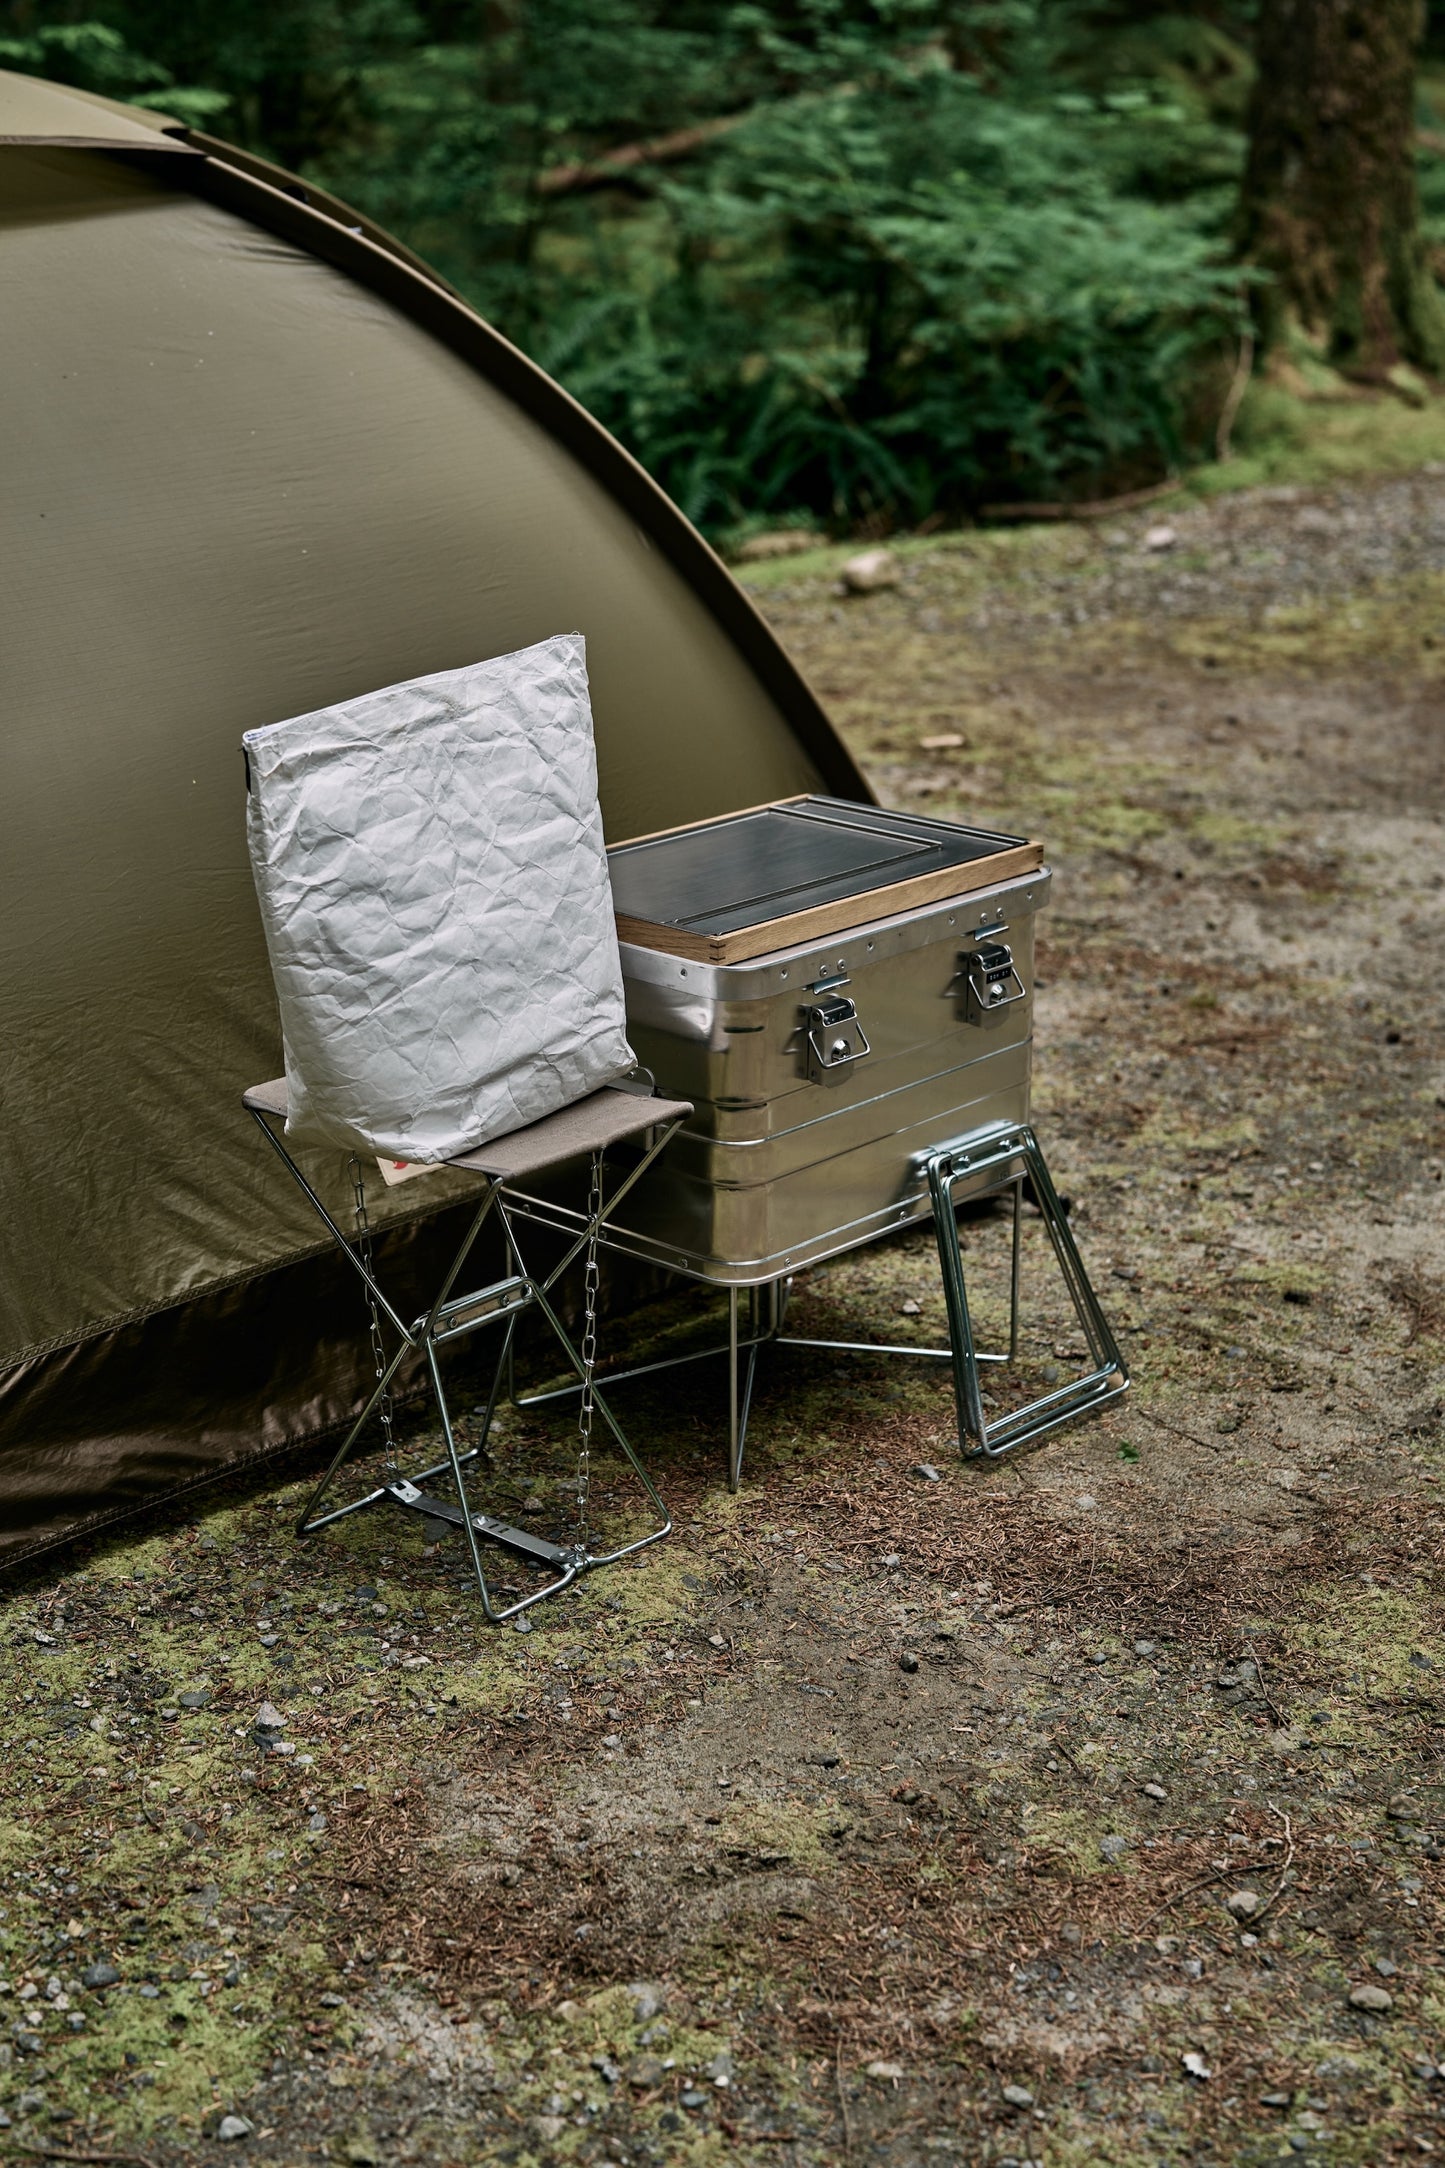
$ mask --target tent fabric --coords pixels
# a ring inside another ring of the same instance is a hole
[[[563,1109],[630,1071],[621,965],[598,802],[583,639],[565,634],[512,654],[398,685],[245,735],[251,858],[280,1012],[288,1089],[287,1137],[415,1163],[438,1164]]]
[[[203,1304],[316,1253],[315,1222],[262,1152],[238,1094],[282,1066],[277,1011],[245,853],[240,738],[246,730],[578,629],[587,639],[603,828],[611,842],[808,790],[866,799],[866,784],[776,640],[706,545],[636,464],[563,393],[400,249],[330,200],[149,114],[0,73],[0,272],[5,288],[6,485],[0,495],[0,1093],[8,1148],[0,1169],[0,1391],[11,1396],[0,1500],[25,1439],[22,1387],[84,1341],[118,1346],[128,1328],[183,1304]],[[377,1200],[376,1221],[400,1222],[466,1191],[467,1177],[440,1171]],[[165,1487],[188,1416],[151,1396],[155,1483]],[[97,1385],[97,1453],[143,1450]],[[344,1160],[328,1150],[304,1161],[329,1204],[345,1209]],[[288,1383],[270,1421],[279,1436],[310,1426],[304,1398]],[[248,1405],[240,1376],[217,1366],[212,1395]]]

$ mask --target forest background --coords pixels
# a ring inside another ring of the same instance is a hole
[[[604,421],[707,533],[736,549],[763,528],[878,535],[1046,499],[1072,503],[1144,488],[1269,426],[1268,400],[1242,398],[1251,377],[1320,399],[1374,391],[1418,405],[1445,375],[1445,19],[1408,0],[1207,0],[1173,8],[1131,0],[265,0],[0,0],[0,63],[155,107],[315,180],[395,232]]]

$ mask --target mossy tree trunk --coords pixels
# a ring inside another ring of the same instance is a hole
[[[1256,43],[1257,75],[1249,117],[1249,150],[1241,194],[1240,253],[1273,275],[1257,306],[1265,341],[1276,338],[1290,315],[1323,343],[1333,364],[1352,374],[1378,379],[1402,359],[1445,375],[1445,307],[1429,270],[1419,230],[1413,148],[1415,61],[1424,15],[1422,0],[1259,0]]]

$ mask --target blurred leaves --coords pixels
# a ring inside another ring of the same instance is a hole
[[[27,0],[19,64],[169,109],[305,171],[399,233],[610,426],[699,523],[715,533],[802,514],[842,529],[912,523],[1000,497],[1092,493],[1155,478],[1206,440],[1244,305],[1226,239],[1241,146],[1234,121],[1249,71],[1244,47],[1215,16],[1058,0],[509,0],[198,0],[181,16],[151,0],[117,0],[92,22],[35,24],[44,0]],[[627,160],[599,181],[598,162],[622,148]]]

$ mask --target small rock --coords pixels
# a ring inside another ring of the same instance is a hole
[[[326,2008],[341,2008],[345,2006],[345,2001],[342,1995],[333,1991],[329,1991],[322,1994],[319,1998],[320,2006]]]
[[[1372,1983],[1366,1983],[1352,1989],[1348,1996],[1349,2006],[1362,2011],[1381,2015],[1393,2008],[1393,1998],[1387,1990]]]
[[[931,1483],[937,1483],[941,1481],[941,1475],[939,1469],[931,1464],[921,1463],[914,1466],[911,1472],[926,1482]]]
[[[604,1749],[614,1751],[620,1748],[623,1742],[620,1735],[613,1733],[603,1737],[601,1744]]]
[[[735,553],[736,561],[744,564],[768,561],[826,546],[827,537],[820,533],[805,529],[785,529],[756,534],[743,543]]]
[[[1128,1849],[1127,1839],[1121,1835],[1111,1834],[1100,1839],[1099,1850],[1102,1859],[1111,1864],[1117,1863]]]
[[[1398,1968],[1395,1962],[1387,1956],[1381,1956],[1374,1961],[1374,1968],[1377,1974],[1385,1978],[1393,1977],[1398,1973]]]
[[[511,1622],[514,1631],[521,1633],[530,1633],[533,1629],[533,1624],[530,1616],[524,1614]]]
[[[307,1823],[308,1832],[313,1835],[318,1835],[324,1832],[328,1826],[328,1819],[324,1812],[318,1811],[311,1814]]]
[[[706,2093],[691,2086],[680,2094],[680,2103],[684,2108],[695,2110],[706,2105],[708,2097]]]
[[[629,1986],[628,1992],[632,2000],[637,2021],[641,2023],[649,2022],[660,2014],[666,2004],[667,1990],[665,1986],[657,1982],[637,1981]]]
[[[1226,1907],[1233,1916],[1240,1919],[1251,1919],[1259,1911],[1262,1901],[1258,1892],[1246,1887],[1232,1892],[1226,1900]]]
[[[921,1304],[914,1299],[909,1298],[900,1305],[900,1314],[907,1316],[917,1316],[921,1314]]]
[[[106,1961],[102,1960],[93,1963],[85,1969],[81,1976],[81,1984],[88,1989],[101,1989],[119,1981],[120,1975],[116,1967]]]
[[[343,2148],[343,2158],[349,2164],[349,2168],[381,2168],[382,2155],[378,2146],[368,2133],[355,2133],[345,2141]]]
[[[1261,2096],[1260,2104],[1267,2107],[1278,2109],[1288,2109],[1292,2104],[1292,2095],[1282,2092],[1274,2092]]]
[[[1207,2082],[1213,2073],[1202,2055],[1195,2051],[1187,2051],[1180,2057],[1181,2064],[1187,2075],[1199,2082]]]
[[[720,1632],[714,1631],[707,1636],[709,1645],[716,1649],[722,1649],[726,1647],[725,1637]]]
[[[884,1568],[888,1570],[895,1570],[902,1566],[902,1555],[896,1552],[885,1554],[881,1562]]]
[[[1433,1661],[1424,1651],[1416,1650],[1411,1652],[1409,1662],[1412,1667],[1419,1669],[1428,1669],[1433,1668]]]
[[[535,2135],[545,2143],[552,2144],[559,2138],[567,2127],[565,2116],[558,2114],[542,2114],[532,2118],[531,2127]]]
[[[865,2075],[880,2082],[897,2082],[903,2079],[906,2073],[903,2066],[895,2062],[883,2060],[874,2060],[865,2067]]]
[[[898,1665],[901,1670],[910,1674],[918,1672],[920,1667],[919,1659],[913,1651],[905,1651],[898,1657]]]
[[[1031,2108],[1034,2103],[1034,2095],[1029,2089],[1015,2084],[1009,2084],[1002,2089],[1002,2098],[1008,2105],[1021,2110]]]
[[[604,2053],[591,2057],[591,2067],[597,2071],[607,2085],[614,2086],[620,2081],[622,2073],[617,2064]]]
[[[662,2061],[654,2055],[641,2055],[633,2059],[628,2070],[628,2080],[631,2085],[640,2090],[650,2090],[662,2084],[666,2075]]]
[[[867,594],[898,586],[901,578],[901,569],[896,558],[887,549],[876,549],[863,552],[847,560],[841,568],[841,580],[846,591],[853,594]]]
[[[1097,1499],[1088,1493],[1079,1496],[1076,1502],[1078,1509],[1082,1511],[1094,1511],[1097,1506]]]
[[[220,2119],[216,2129],[216,2137],[223,2142],[242,2140],[252,2135],[254,2127],[250,2121],[240,2115],[228,2114]]]
[[[1242,1419],[1238,1413],[1230,1411],[1223,1413],[1216,1418],[1214,1426],[1217,1433],[1226,1434],[1238,1431],[1242,1426]]]
[[[1419,1813],[1419,1803],[1406,1794],[1400,1794],[1391,1798],[1386,1809],[1388,1818],[1395,1820],[1410,1820]]]
[[[268,1699],[263,1702],[254,1721],[254,1728],[259,1732],[278,1732],[286,1728],[287,1720]]]
[[[1167,551],[1175,546],[1178,540],[1177,532],[1171,525],[1161,524],[1148,528],[1143,538],[1143,546],[1146,551],[1155,552]]]
[[[1168,1795],[1165,1787],[1156,1782],[1149,1782],[1142,1787],[1143,1795],[1157,1801],[1164,1801]]]
[[[161,1991],[153,1982],[143,1982],[139,1989],[140,1997],[147,1999],[158,1999]]]
[[[931,752],[949,751],[963,748],[967,741],[961,733],[949,732],[922,737],[919,741],[920,750]]]
[[[181,1693],[178,1697],[180,1708],[194,1710],[205,1708],[212,1698],[209,1690],[194,1690]]]
[[[1143,1658],[1151,1657],[1156,1652],[1156,1645],[1152,1640],[1140,1639],[1133,1644],[1135,1654]]]

